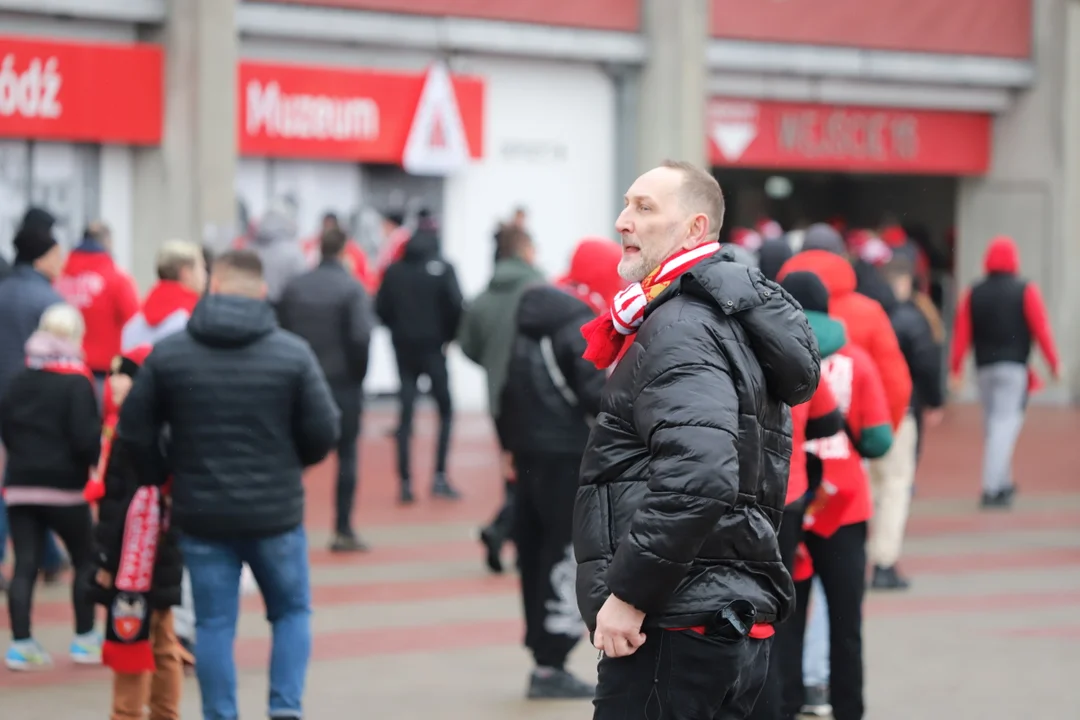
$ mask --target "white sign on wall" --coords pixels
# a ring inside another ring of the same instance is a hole
[[[469,157],[468,143],[456,96],[448,69],[444,63],[437,63],[429,69],[407,140],[403,156],[403,167],[409,174],[420,175],[445,176],[455,173],[467,165]]]

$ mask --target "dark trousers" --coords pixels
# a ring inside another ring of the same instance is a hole
[[[408,348],[396,345],[395,350],[400,381],[400,419],[397,434],[397,449],[399,474],[404,485],[411,480],[410,448],[415,405],[418,393],[417,383],[421,376],[428,376],[431,386],[431,393],[437,404],[440,423],[434,470],[438,474],[445,473],[452,423],[452,405],[445,354],[439,349]]]
[[[863,522],[841,527],[829,539],[807,532],[804,541],[812,559],[816,576],[820,577],[828,605],[830,632],[830,697],[834,720],[861,720],[864,713],[863,686],[864,678],[862,644],[862,608],[865,589],[867,523]],[[785,686],[784,696],[785,712],[794,717],[803,703],[804,693],[801,666],[807,607],[811,584],[809,580],[796,584],[797,601],[795,614],[789,621],[796,634],[797,647],[793,650],[799,670],[797,674],[785,673],[783,679]]]
[[[94,571],[92,519],[89,505],[81,504],[73,506],[50,506],[20,505],[8,506],[7,511],[15,559],[15,567],[8,591],[8,606],[13,639],[17,641],[29,639],[31,635],[31,611],[35,582],[44,558],[47,532],[52,531],[58,535],[66,548],[76,572],[72,588],[72,598],[75,614],[75,630],[78,635],[92,631],[94,626],[94,606],[89,596],[91,577]]]
[[[585,634],[586,629],[578,610],[575,585],[577,567],[572,548],[573,513],[581,458],[577,456],[552,455],[515,457],[515,468],[518,475],[513,524],[526,625],[525,645],[532,651],[536,666],[562,669],[569,653]]]
[[[758,640],[749,638],[731,639],[728,633],[702,635],[694,631],[646,630],[646,641],[633,655],[620,658],[601,658],[598,668],[598,682],[594,704],[594,720],[742,720],[748,717],[765,682],[772,639]]]
[[[362,403],[362,388],[358,385],[333,387],[333,397],[341,413],[341,434],[337,445],[338,463],[338,474],[335,492],[335,531],[340,534],[352,535],[352,515],[356,495],[358,464],[358,438],[361,427]]]
[[[802,680],[802,640],[795,628],[796,623],[790,618],[774,626],[775,633],[771,650],[771,656],[765,685],[749,718],[753,720],[792,720],[793,715],[785,715],[783,699],[785,683],[783,678],[792,675]],[[789,573],[793,571],[795,554],[799,543],[803,537],[802,524],[804,512],[804,505],[801,501],[785,508],[778,534],[778,542],[783,562]]]

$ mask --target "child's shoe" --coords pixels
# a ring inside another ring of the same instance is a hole
[[[75,664],[90,665],[100,665],[102,661],[102,648],[103,640],[100,634],[92,631],[83,635],[77,635],[73,640],[70,647],[70,655]]]
[[[35,640],[28,640],[16,641],[12,643],[5,657],[5,665],[9,670],[18,671],[29,671],[43,669],[51,666],[52,662],[51,658],[48,654]]]

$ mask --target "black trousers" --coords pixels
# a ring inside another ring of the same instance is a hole
[[[601,658],[598,668],[598,682],[594,704],[594,720],[742,720],[748,717],[765,682],[772,639],[731,639],[730,633],[702,635],[694,631],[646,630],[646,642],[632,655],[620,658]]]
[[[343,385],[333,387],[333,397],[341,413],[341,434],[337,445],[338,465],[338,473],[335,491],[335,532],[345,535],[352,535],[352,515],[356,497],[358,465],[358,439],[360,434],[363,396],[360,385]]]
[[[440,423],[435,462],[435,473],[445,473],[452,423],[452,405],[446,359],[441,349],[410,348],[403,346],[395,346],[395,351],[400,381],[400,418],[397,434],[397,449],[399,474],[403,484],[407,484],[411,479],[410,451],[415,404],[418,396],[417,382],[421,376],[428,376],[431,386],[431,393],[437,405]]]
[[[82,634],[92,631],[94,626],[94,606],[89,595],[91,577],[94,571],[93,557],[94,547],[91,511],[87,504],[71,506],[14,505],[7,508],[9,524],[15,559],[15,567],[8,591],[8,606],[13,639],[17,641],[29,639],[31,635],[31,609],[36,579],[44,557],[47,532],[52,531],[58,535],[66,548],[75,570],[75,577],[72,589],[72,600],[75,613],[75,633]]]
[[[587,631],[578,610],[575,585],[577,568],[572,547],[573,512],[581,460],[579,456],[552,455],[524,457],[519,455],[514,458],[517,475],[517,492],[513,508],[515,515],[513,524],[526,625],[525,645],[532,651],[536,666],[562,669],[569,653]]]
[[[862,610],[866,581],[866,557],[867,523],[863,522],[841,527],[830,538],[823,538],[813,533],[805,533],[804,541],[812,559],[816,576],[820,577],[827,601],[830,627],[830,697],[834,720],[861,720],[864,713],[863,685],[864,679],[862,644]],[[796,585],[797,602],[795,615],[788,621],[796,633],[797,648],[792,649],[798,659],[798,674],[784,673],[784,710],[793,717],[805,700],[801,667],[807,608],[811,584],[808,580]]]
[[[794,715],[784,715],[784,677],[792,675],[802,680],[802,638],[795,628],[796,623],[790,618],[785,621],[776,624],[766,682],[752,713],[748,717],[752,720],[793,720]],[[805,506],[801,501],[785,508],[778,534],[778,542],[783,562],[789,573],[793,571],[795,555],[803,536],[802,525]]]

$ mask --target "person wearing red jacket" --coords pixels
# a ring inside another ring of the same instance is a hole
[[[808,498],[821,483],[821,462],[814,462],[812,468],[808,468],[805,440],[830,437],[844,430],[844,418],[827,383],[821,382],[810,401],[791,407],[792,425],[792,450],[785,507],[778,535],[778,542],[782,560],[796,582],[795,567],[797,552],[803,535],[802,524]],[[797,633],[793,628],[793,623],[785,621],[776,625],[766,683],[748,720],[788,720],[783,713],[783,694],[787,676],[802,678],[802,643],[801,628]]]
[[[846,338],[845,325],[829,316],[832,301],[824,283],[812,272],[791,272],[785,278],[781,286],[802,305],[816,337],[822,358],[820,374],[834,396],[845,421],[845,428],[831,437],[807,441],[804,447],[813,457],[807,466],[821,465],[822,481],[806,511],[804,543],[824,590],[828,606],[830,646],[831,703],[835,720],[860,720],[863,716],[862,607],[865,591],[867,529],[872,510],[869,481],[862,459],[883,457],[892,445],[892,431],[884,384],[869,353]],[[810,580],[796,583],[796,612],[790,620],[797,640],[787,652],[801,662]],[[802,708],[804,692],[802,670],[784,674],[784,717],[794,717]]]
[[[359,283],[363,285],[368,294],[373,296],[377,292],[379,276],[370,265],[367,255],[357,242],[352,238],[348,237],[342,262]],[[319,234],[309,237],[302,241],[302,249],[309,268],[315,268],[322,260],[321,249],[321,239],[328,230],[336,230],[349,235],[341,226],[336,214],[328,211],[324,216]]]
[[[86,329],[83,345],[86,363],[94,374],[99,390],[109,372],[113,358],[120,352],[123,326],[138,312],[139,306],[136,288],[131,277],[117,267],[111,255],[111,235],[108,227],[101,222],[93,222],[87,227],[82,243],[69,254],[62,272],[54,285],[66,302],[82,311]]]
[[[798,271],[809,271],[818,276],[828,291],[831,316],[843,322],[849,342],[864,349],[871,357],[880,376],[885,382],[889,411],[893,429],[897,429],[907,413],[911,397],[912,383],[909,371],[887,313],[877,302],[856,292],[856,274],[846,255],[846,247],[839,233],[826,224],[814,224],[807,230],[802,251],[786,262],[778,274],[778,280],[782,282],[786,275]]]
[[[1045,305],[1038,286],[1018,276],[1020,261],[1017,248],[1012,238],[1001,236],[991,240],[984,258],[985,277],[963,294],[956,310],[950,367],[954,386],[960,382],[965,357],[970,347],[974,346],[974,352],[980,401],[984,408],[985,432],[982,477],[982,507],[1010,507],[1015,490],[1012,472],[1013,451],[1023,425],[1025,407],[1029,393],[1039,389],[1040,381],[1029,366],[1032,343],[1038,344],[1055,379],[1059,378],[1059,360]]]
[[[163,244],[157,255],[157,272],[159,280],[146,297],[139,312],[134,315],[123,328],[121,339],[121,353],[143,344],[152,345],[171,334],[184,330],[191,314],[206,288],[207,278],[205,258],[201,247],[193,243],[180,240],[170,240]]]

